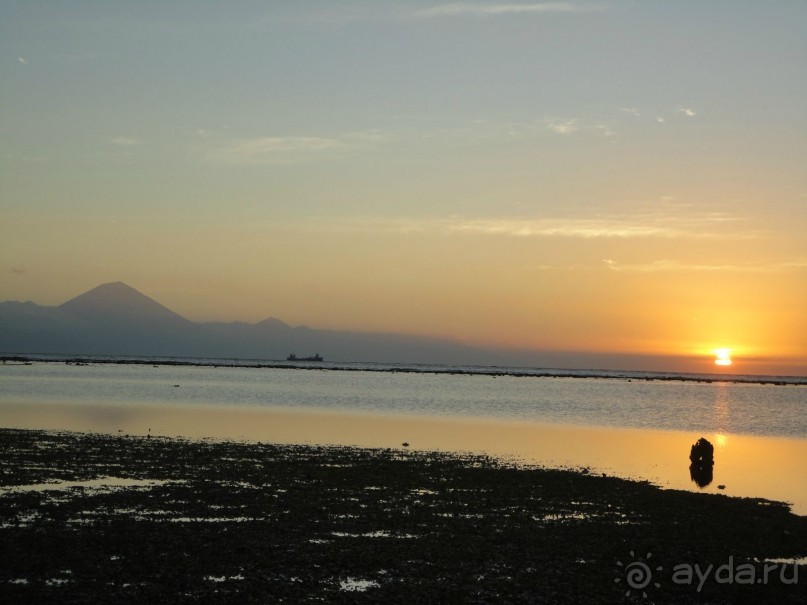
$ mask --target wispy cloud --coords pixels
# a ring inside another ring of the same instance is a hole
[[[500,138],[504,136],[510,139],[519,138],[542,137],[547,131],[559,135],[574,135],[613,136],[617,134],[616,123],[612,116],[574,117],[568,116],[544,116],[528,120],[520,121],[502,122],[495,119],[476,119],[470,122],[452,129],[444,129],[436,133],[432,133],[431,138],[448,137],[463,137],[479,139],[486,138],[491,139]]]
[[[309,21],[324,24],[339,24],[357,22],[400,22],[418,19],[455,18],[469,17],[474,18],[491,18],[511,15],[518,16],[585,13],[602,10],[602,6],[594,3],[558,2],[499,2],[482,0],[477,2],[447,2],[424,8],[416,8],[405,2],[326,3],[313,9],[297,6],[301,3],[289,3],[284,7],[282,3],[268,12],[251,20],[249,24],[250,28],[264,28],[288,21]]]
[[[335,137],[307,136],[272,136],[238,139],[210,154],[213,159],[236,163],[263,164],[291,164],[326,159],[340,159],[360,150],[372,148],[381,143],[393,140],[391,136],[376,130],[346,133]]]
[[[237,140],[229,146],[217,150],[214,154],[216,158],[237,163],[268,164],[276,163],[281,164],[296,163],[326,157],[338,157],[344,155],[349,147],[344,141],[334,138],[303,136],[271,136]]]
[[[698,116],[698,111],[691,107],[686,107],[680,106],[676,108],[668,108],[661,111],[659,107],[653,108],[623,107],[619,108],[620,113],[629,115],[643,122],[649,120],[655,120],[656,123],[663,124],[675,116],[682,116],[690,118]]]
[[[112,144],[123,147],[129,147],[141,144],[140,140],[136,138],[127,136],[120,136],[112,139],[110,141]]]
[[[565,119],[563,120],[549,120],[547,124],[547,128],[552,131],[559,134],[570,134],[580,131],[580,124],[578,119]]]
[[[777,263],[757,264],[752,263],[740,264],[703,264],[683,263],[673,260],[666,259],[654,261],[649,263],[631,264],[622,264],[611,259],[602,259],[611,271],[628,272],[722,272],[745,273],[782,273],[803,270],[807,269],[807,260],[791,261]]]
[[[486,17],[491,16],[536,14],[559,13],[579,13],[593,11],[595,7],[565,2],[527,3],[472,3],[459,2],[442,4],[432,7],[416,11],[415,16],[425,18],[460,16]]]
[[[653,238],[708,239],[750,239],[754,234],[737,232],[723,233],[703,228],[713,222],[702,216],[674,221],[652,216],[631,217],[593,218],[570,217],[565,218],[511,219],[485,218],[443,217],[408,218],[404,217],[354,217],[344,221],[329,219],[320,221],[322,227],[332,229],[384,232],[408,234],[415,233],[434,233],[475,235],[495,237],[538,238],[623,239]]]
[[[301,151],[306,152],[317,152],[335,149],[340,149],[344,147],[344,143],[336,139],[317,137],[264,137],[260,138],[242,140],[232,149],[238,153],[261,155]]]
[[[595,238],[677,237],[682,235],[678,230],[656,225],[592,219],[544,219],[542,220],[468,220],[448,225],[448,230],[454,232],[500,235],[516,237],[572,237],[588,239]]]
[[[557,134],[564,135],[569,135],[577,133],[586,133],[604,136],[612,136],[617,134],[610,124],[601,122],[583,120],[579,118],[545,118],[542,122],[546,129]]]

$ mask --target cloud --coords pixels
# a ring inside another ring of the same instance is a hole
[[[510,139],[517,138],[540,137],[547,131],[560,135],[594,135],[610,137],[618,134],[614,127],[614,120],[605,119],[576,117],[542,116],[529,121],[512,122],[503,122],[487,119],[475,119],[463,126],[452,129],[444,129],[438,134],[446,136],[463,136],[471,138],[501,138],[503,134]]]
[[[448,230],[454,232],[500,235],[516,237],[572,237],[588,239],[595,238],[677,237],[683,235],[682,231],[658,225],[593,219],[573,219],[508,220],[490,219],[461,221],[448,225]]]
[[[674,271],[697,272],[724,272],[747,273],[782,273],[807,269],[807,260],[762,264],[703,264],[681,263],[677,261],[665,259],[641,264],[623,265],[611,259],[602,259],[610,270],[622,272],[661,272]]]
[[[266,154],[281,153],[291,151],[321,151],[344,147],[344,143],[336,139],[317,137],[265,137],[261,138],[242,140],[235,146],[234,150],[241,153],[252,154]]]
[[[123,147],[129,147],[141,144],[141,141],[135,138],[126,136],[120,136],[112,139],[110,141],[112,144]]]
[[[607,137],[613,136],[618,133],[612,129],[609,125],[605,124],[596,124],[592,126],[593,130],[599,133],[604,136],[609,136]]]
[[[617,134],[609,124],[582,120],[578,118],[545,118],[543,121],[545,128],[557,134],[566,135],[585,132],[606,136],[612,136]]]
[[[697,111],[690,107],[679,107],[676,109],[669,109],[659,112],[659,108],[654,109],[650,108],[641,109],[634,107],[622,107],[617,111],[632,116],[643,121],[643,122],[655,113],[654,121],[658,123],[662,124],[668,121],[671,117],[679,114],[688,117],[694,117],[698,115]],[[647,114],[647,118],[643,117]]]
[[[502,2],[480,0],[476,2],[446,2],[423,8],[417,8],[406,2],[374,2],[352,3],[342,2],[322,3],[316,8],[297,6],[303,3],[282,3],[268,12],[251,20],[248,26],[253,29],[273,28],[280,22],[312,22],[326,24],[340,24],[358,22],[404,22],[416,19],[454,18],[493,18],[511,15],[516,16],[586,13],[602,10],[601,6],[594,4],[581,4],[569,1],[551,2]]]
[[[423,18],[462,16],[485,17],[490,16],[513,15],[558,13],[575,13],[590,12],[594,7],[574,4],[566,2],[530,3],[513,3],[509,4],[497,3],[472,3],[458,2],[437,5],[433,7],[416,11],[415,16]]]
[[[496,237],[532,238],[628,239],[646,238],[717,239],[749,239],[755,235],[747,233],[719,233],[703,230],[703,225],[707,225],[713,220],[707,216],[699,216],[673,221],[660,216],[639,216],[634,217],[590,218],[569,217],[565,218],[513,219],[481,218],[473,219],[458,217],[436,217],[418,218],[394,217],[390,218],[352,217],[343,221],[339,219],[322,219],[317,226],[331,230],[338,229],[346,231],[381,232],[405,234],[418,233],[434,233],[476,235]]]
[[[285,136],[283,137],[262,137],[237,140],[229,146],[218,150],[213,154],[216,158],[238,163],[269,164],[275,163],[282,164],[294,163],[327,157],[341,157],[349,150],[350,145],[344,141],[336,138],[297,136]]]
[[[374,144],[391,142],[399,140],[399,136],[377,129],[368,129],[370,130],[357,131],[344,134],[340,138],[347,144],[353,145],[362,144],[372,145]]]
[[[29,65],[29,62],[23,57],[17,57],[17,62],[23,65]]]
[[[346,157],[359,150],[371,149],[379,144],[396,140],[393,136],[377,130],[368,130],[345,133],[336,137],[302,136],[277,136],[246,138],[233,141],[227,146],[214,151],[209,157],[226,162],[257,164],[292,164],[323,159],[340,159]]]
[[[563,120],[549,120],[547,124],[547,128],[558,134],[571,134],[580,130],[579,120],[575,119],[565,119]]]

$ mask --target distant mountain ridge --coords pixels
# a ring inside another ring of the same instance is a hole
[[[190,321],[123,282],[114,282],[100,285],[55,307],[40,306],[32,302],[9,301],[0,303],[0,353],[13,354],[115,355],[253,358],[258,359],[283,359],[292,352],[304,356],[318,352],[331,361],[365,361],[417,363],[482,364],[491,362],[491,353],[447,339],[405,335],[350,332],[293,327],[278,319],[271,317],[257,323],[201,323]]]
[[[98,286],[57,306],[43,306],[30,302],[0,301],[0,355],[37,354],[73,356],[90,355],[113,356],[222,358],[268,360],[284,360],[292,352],[302,357],[319,353],[328,361],[528,367],[571,369],[662,371],[709,372],[715,370],[710,360],[681,357],[567,351],[486,349],[472,347],[451,339],[400,334],[370,333],[315,329],[304,326],[291,326],[273,316],[256,323],[235,322],[202,323],[190,321],[126,284],[115,282]],[[744,364],[746,373],[770,374],[763,365]],[[788,373],[798,376],[806,375],[803,365],[792,365]]]

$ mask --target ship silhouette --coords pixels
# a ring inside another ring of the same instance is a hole
[[[323,357],[317,353],[313,356],[305,357],[298,357],[293,353],[287,357],[287,361],[294,361],[315,362],[319,362],[323,361]]]

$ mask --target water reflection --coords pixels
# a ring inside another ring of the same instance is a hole
[[[443,418],[394,414],[360,414],[308,409],[244,407],[74,404],[70,403],[0,403],[0,425],[10,428],[37,428],[57,430],[96,431],[137,435],[170,436],[227,438],[280,443],[327,444],[399,448],[405,442],[417,450],[472,451],[546,466],[588,468],[593,472],[649,480],[668,488],[717,492],[719,487],[702,479],[705,487],[696,487],[691,476],[681,473],[683,451],[690,451],[697,434],[681,431],[642,430],[495,420]],[[707,432],[708,439],[717,446],[720,481],[728,495],[766,498],[791,502],[795,513],[807,515],[807,482],[792,480],[804,474],[803,461],[807,459],[807,440]],[[705,465],[707,475],[712,465]]]
[[[730,393],[727,383],[718,383],[715,385],[715,400],[712,409],[712,424],[719,432],[729,431],[730,427]]]
[[[692,480],[698,487],[703,488],[711,484],[713,480],[713,468],[711,465],[707,466],[703,466],[692,464],[689,468],[691,481]]]
[[[87,366],[43,363],[30,366],[0,366],[0,402],[125,404],[140,403],[177,406],[222,405],[267,407],[286,406],[313,409],[349,410],[354,412],[437,415],[597,425],[694,431],[699,434],[715,432],[807,437],[807,386],[788,386],[670,381],[629,381],[613,379],[507,377],[314,370],[109,365]]]

